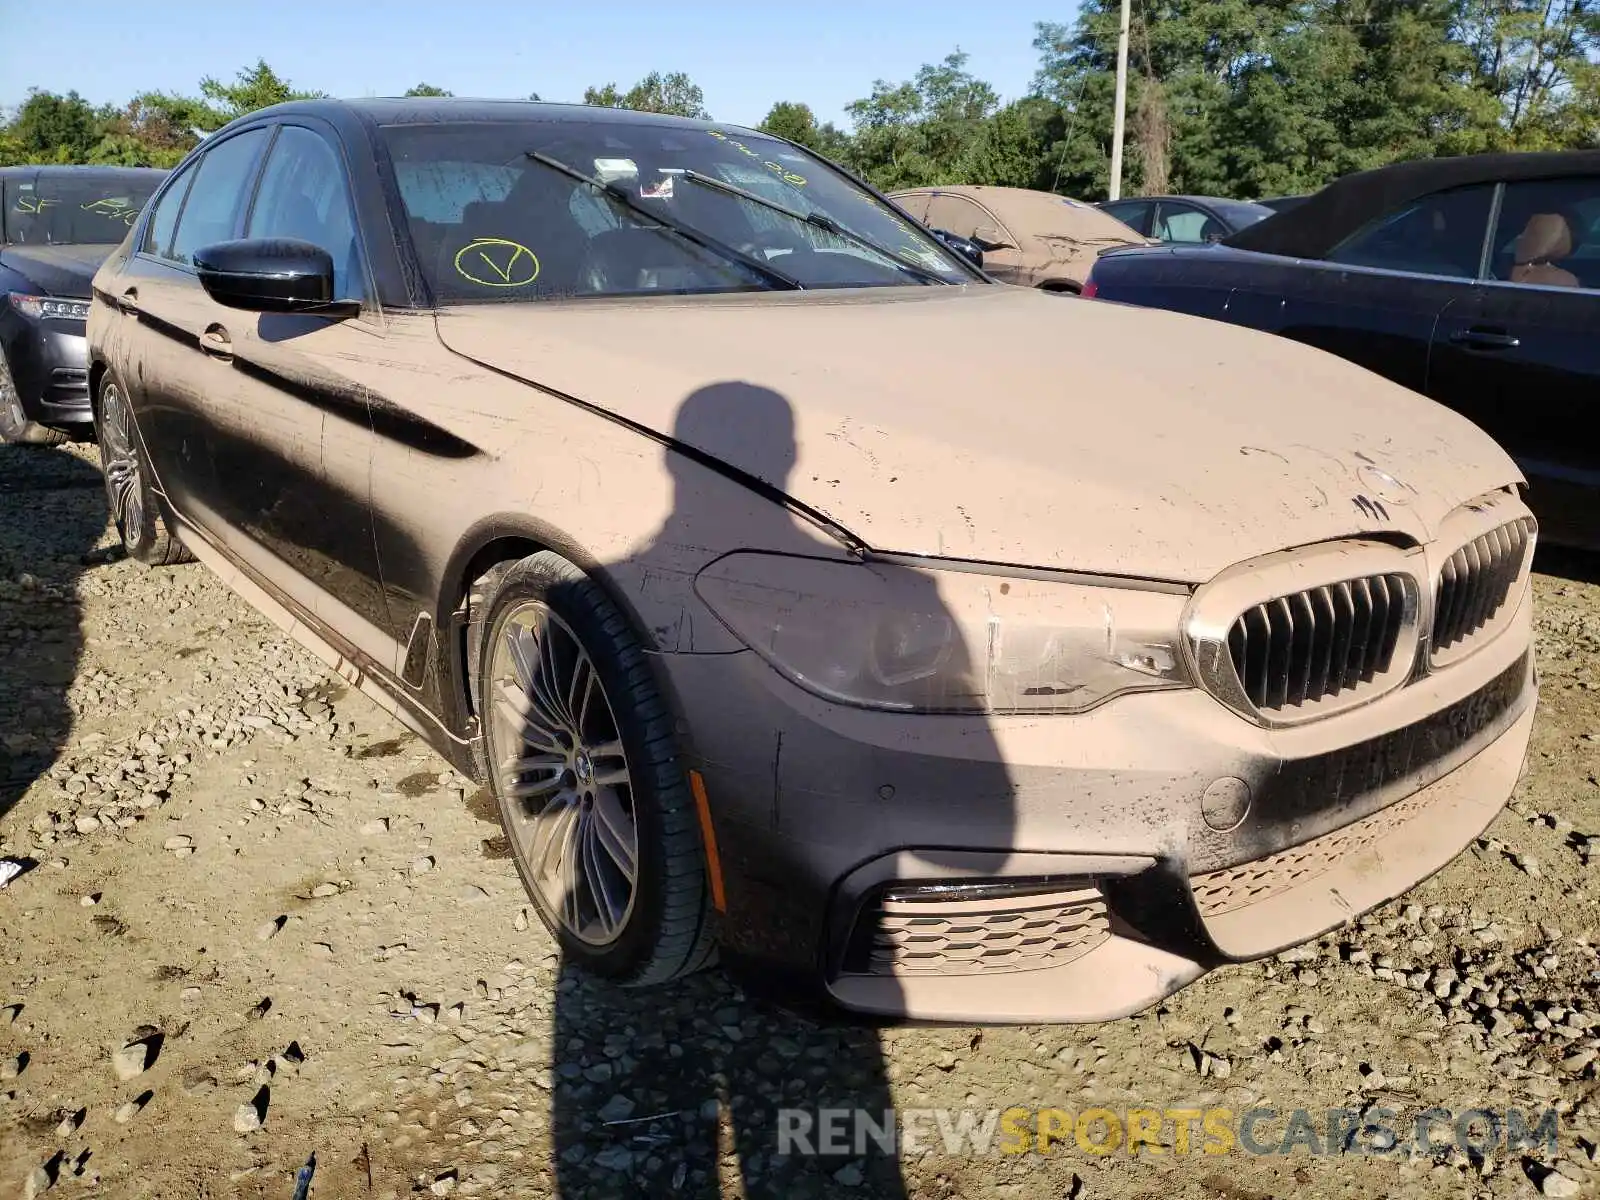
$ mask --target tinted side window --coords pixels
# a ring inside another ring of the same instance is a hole
[[[1377,219],[1352,235],[1327,255],[1328,262],[1468,279],[1476,278],[1480,267],[1495,184],[1485,184],[1439,192],[1417,199]]]
[[[1211,233],[1220,236],[1224,232],[1219,223],[1204,212],[1190,205],[1164,202],[1159,205],[1155,235],[1163,241],[1186,243],[1203,243]]]
[[[163,256],[168,252],[182,206],[194,176],[194,164],[189,164],[174,179],[171,186],[162,194],[145,229],[144,237],[140,247],[142,252]]]
[[[284,126],[274,142],[263,172],[245,235],[254,238],[292,238],[318,245],[329,253],[334,263],[335,295],[342,299],[363,299],[365,294],[364,277],[343,164],[333,147],[319,135],[302,127]]]
[[[1105,205],[1102,210],[1144,235],[1149,235],[1149,221],[1154,205],[1148,201],[1131,201]]]
[[[943,230],[961,237],[971,238],[980,224],[992,223],[983,210],[966,198],[935,192],[930,201],[926,223],[929,227]]]
[[[909,214],[920,222],[926,222],[929,199],[927,193],[918,192],[906,194],[898,194],[890,197]]]
[[[231,137],[207,151],[199,163],[169,251],[162,256],[180,263],[189,263],[196,249],[235,237],[259,159],[270,131],[259,127]]]
[[[1490,277],[1515,283],[1600,290],[1600,177],[1507,183],[1490,262]]]

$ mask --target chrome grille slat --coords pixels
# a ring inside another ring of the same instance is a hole
[[[1316,615],[1307,592],[1299,592],[1289,602],[1296,619],[1292,629],[1291,646],[1291,679],[1288,693],[1290,702],[1297,705],[1304,702],[1311,688],[1316,632]]]
[[[1293,616],[1287,599],[1280,597],[1269,607],[1269,623],[1276,615],[1276,621],[1268,625],[1274,637],[1271,645],[1265,704],[1271,707],[1282,707],[1287,704],[1292,653]]]
[[[1355,616],[1352,632],[1352,647],[1354,652],[1347,661],[1345,687],[1352,687],[1359,683],[1365,675],[1368,645],[1371,632],[1374,609],[1372,588],[1369,579],[1363,578],[1351,581],[1355,597]]]
[[[1354,641],[1354,618],[1355,608],[1351,584],[1347,580],[1334,585],[1329,589],[1334,612],[1334,634],[1331,640],[1330,679],[1334,686],[1343,687],[1347,678],[1351,647]]]
[[[1522,575],[1534,526],[1529,518],[1519,518],[1480,535],[1452,552],[1438,574],[1432,638],[1432,652],[1449,651],[1479,633],[1499,615]]]
[[[1391,669],[1409,608],[1414,609],[1415,586],[1410,576],[1390,572],[1326,584],[1275,598],[1242,612],[1230,629],[1228,644],[1234,670],[1248,700],[1259,710],[1273,711],[1303,706],[1369,683]]]
[[[1312,652],[1308,669],[1309,675],[1308,693],[1315,689],[1314,694],[1325,694],[1331,689],[1331,675],[1333,660],[1333,650],[1337,632],[1336,623],[1336,612],[1333,604],[1331,588],[1324,586],[1316,589],[1309,595],[1315,618]]]

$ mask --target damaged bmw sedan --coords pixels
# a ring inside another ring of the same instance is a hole
[[[720,957],[765,983],[810,990],[856,1012],[963,1021],[1088,1021],[1139,1011],[1218,965],[1283,950],[1399,894],[1444,865],[1490,822],[1516,785],[1536,707],[1529,576],[1536,531],[1514,463],[1460,416],[1330,355],[1236,327],[998,286],[884,197],[793,143],[715,123],[570,105],[421,99],[297,102],[251,114],[208,138],[171,177],[95,280],[89,331],[94,412],[112,511],[130,555],[156,565],[195,556],[494,794],[524,885],[569,959],[624,985],[664,982]]]

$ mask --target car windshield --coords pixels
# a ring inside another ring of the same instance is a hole
[[[825,163],[787,143],[746,131],[608,119],[394,125],[382,129],[423,275],[439,302],[546,300],[591,296],[709,293],[793,287],[830,288],[972,282],[977,276],[934,239]],[[582,181],[561,168],[606,185],[616,196]],[[768,204],[737,195],[732,188],[751,193]]]
[[[119,244],[163,177],[73,171],[69,173],[48,173],[5,180],[4,240],[15,244]]]

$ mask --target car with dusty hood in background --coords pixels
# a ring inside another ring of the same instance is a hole
[[[192,553],[492,793],[526,889],[569,963],[626,985],[664,982],[721,956],[764,985],[816,989],[851,1010],[967,1021],[1099,1020],[1146,1007],[1220,964],[1275,952],[1353,918],[1442,867],[1497,815],[1519,775],[1534,714],[1530,565],[1535,536],[1515,465],[1485,434],[1447,410],[1332,356],[1245,329],[995,284],[882,196],[795,144],[734,126],[624,110],[518,102],[371,99],[297,102],[252,113],[214,134],[180,166],[96,277],[89,327],[96,419],[113,516],[133,559],[162,564]]]
[[[1152,244],[1150,239],[1093,206],[1058,194],[1020,188],[973,185],[909,189],[890,193],[890,197],[929,228],[973,243],[982,253],[982,268],[1001,282],[1059,292],[1078,292],[1097,255],[1108,249]]]
[[[91,166],[27,166],[0,168],[0,443],[54,444],[91,433],[84,330],[93,273],[120,240],[165,175],[164,170]]]

